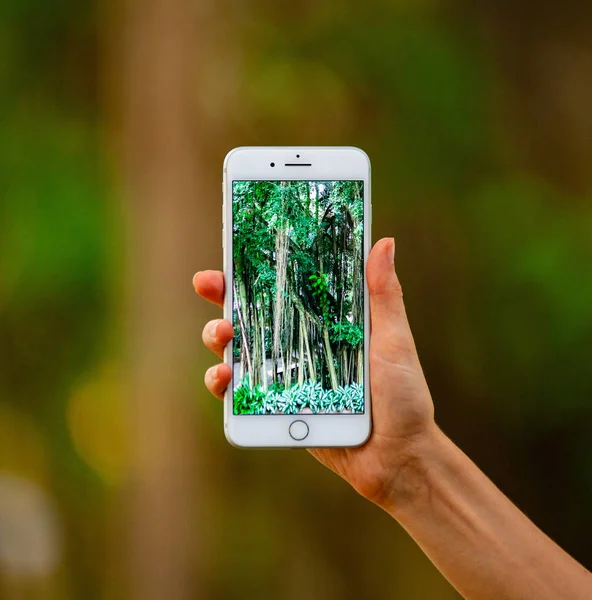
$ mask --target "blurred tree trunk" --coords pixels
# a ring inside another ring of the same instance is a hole
[[[195,421],[191,406],[196,403],[192,388],[198,339],[196,301],[190,285],[200,251],[208,255],[212,236],[195,235],[200,222],[197,167],[199,163],[194,133],[195,117],[191,97],[199,39],[197,6],[188,0],[126,0],[123,24],[120,93],[124,188],[127,217],[127,330],[131,386],[130,421],[132,429],[131,484],[128,498],[130,598],[151,600],[196,598],[199,587],[196,559],[196,502]]]

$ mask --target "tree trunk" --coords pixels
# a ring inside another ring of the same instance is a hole
[[[363,343],[359,347],[357,357],[357,383],[362,385],[364,380],[364,371],[363,348]]]
[[[239,321],[239,325],[241,333],[242,343],[242,350],[241,355],[246,360],[247,372],[252,383],[252,365],[249,347],[249,342],[243,313],[246,302],[246,300],[243,296],[238,294],[237,284],[235,279],[234,288],[235,297],[241,299],[237,303],[237,314]]]
[[[286,308],[287,338],[286,361],[285,374],[284,372],[285,389],[289,389],[291,385],[291,369],[293,358],[292,356],[293,352],[293,321],[294,315],[289,302]]]
[[[305,370],[305,359],[304,346],[305,328],[302,314],[300,313],[298,314],[299,332],[299,345],[298,368],[298,385],[302,386],[304,382]]]
[[[252,324],[251,328],[253,339],[253,346],[252,363],[253,369],[251,383],[254,386],[259,383],[260,369],[260,332],[258,320],[257,301],[256,296],[253,300],[252,317]]]
[[[266,355],[265,344],[265,312],[264,308],[265,304],[265,299],[262,292],[260,300],[260,314],[261,344],[261,382],[263,390],[267,391],[268,387],[267,382]]]
[[[326,359],[332,389],[335,391],[338,389],[338,383],[333,360],[333,355],[330,343],[328,329],[326,326],[323,326],[323,337]]]
[[[284,320],[283,315],[285,299],[287,268],[287,243],[288,239],[287,232],[281,224],[277,231],[275,248],[276,260],[276,294],[274,312],[274,321],[275,325],[273,346],[275,355],[278,356],[281,342],[282,326]]]
[[[279,360],[277,348],[275,344],[275,328],[278,326],[275,317],[273,309],[273,301],[270,294],[269,315],[270,324],[271,340],[271,358],[272,378],[274,383],[277,383],[278,379],[277,369],[278,367],[278,360]]]
[[[195,201],[203,193],[215,193],[202,170],[194,137],[195,126],[194,103],[195,56],[201,54],[199,27],[211,25],[197,19],[193,3],[188,0],[126,0],[122,14],[117,6],[115,30],[124,36],[116,40],[117,56],[105,57],[116,74],[106,78],[107,85],[112,84],[115,118],[111,125],[118,135],[114,142],[122,152],[122,190],[126,211],[126,312],[121,318],[126,325],[126,372],[129,376],[130,476],[123,488],[128,497],[118,505],[126,507],[125,559],[129,566],[129,584],[124,595],[132,600],[188,599],[204,595],[199,588],[199,546],[204,545],[200,495],[194,492],[200,476],[200,448],[195,439],[197,431],[194,378],[199,320],[196,301],[187,292],[188,278],[198,267],[195,259],[216,260],[211,249],[219,242],[216,235],[205,230],[196,236],[196,226],[215,218],[206,206]],[[117,36],[110,30],[109,39]]]
[[[247,369],[251,383],[253,379],[253,371],[254,367],[252,341],[253,322],[252,307],[250,302],[251,288],[247,286],[246,282],[248,276],[243,270],[238,282],[239,287],[238,291],[240,295],[239,313],[239,317],[242,317],[244,347],[244,351],[247,357]]]
[[[303,323],[304,333],[304,337],[306,352],[308,358],[307,365],[308,363],[309,377],[310,381],[314,382],[316,380],[315,365],[315,361],[313,353],[311,351],[311,345],[309,340],[310,332],[310,324],[307,328],[305,320]]]

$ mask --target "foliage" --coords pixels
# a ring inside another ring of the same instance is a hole
[[[247,374],[238,388],[234,390],[234,401],[235,411],[239,414],[257,414],[262,404],[265,394],[258,385],[251,387],[249,380],[249,375]]]
[[[363,329],[359,324],[355,324],[345,320],[343,321],[331,324],[330,329],[332,341],[337,342],[335,343],[343,342],[351,346],[356,347],[363,342]]]
[[[328,300],[329,298],[329,286],[327,280],[328,276],[325,272],[320,274],[311,274],[309,277],[312,287],[312,294],[319,302],[323,319],[327,322],[330,321]]]
[[[247,374],[234,392],[234,399],[235,413],[245,415],[280,414],[296,414],[304,411],[316,414],[322,413],[347,412],[361,413],[364,409],[364,391],[362,385],[355,383],[345,386],[338,387],[336,391],[323,389],[319,382],[307,381],[301,385],[297,384],[288,389],[269,388],[266,393],[258,383],[252,387]]]

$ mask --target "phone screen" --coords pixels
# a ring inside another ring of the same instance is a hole
[[[233,412],[238,415],[308,414],[364,414],[364,182],[347,180],[333,181],[258,181],[233,181],[232,191],[233,245],[233,282],[232,297],[234,334],[233,345]]]

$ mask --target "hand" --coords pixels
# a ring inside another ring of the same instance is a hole
[[[349,482],[360,494],[389,511],[404,500],[413,492],[404,475],[419,460],[423,443],[436,430],[433,405],[428,387],[423,374],[405,311],[401,287],[394,268],[394,239],[388,238],[378,241],[368,256],[366,275],[370,298],[371,329],[369,362],[373,428],[368,443],[356,448],[332,448],[310,449],[311,453],[322,463]],[[220,271],[206,271],[195,274],[193,281],[196,292],[207,300],[221,306],[224,298],[224,277]],[[221,358],[225,347],[233,337],[233,328],[230,321],[219,319],[208,323],[203,330],[203,340],[206,346]],[[220,364],[206,371],[205,380],[206,386],[215,397],[222,398],[231,378],[231,367],[225,364]]]

